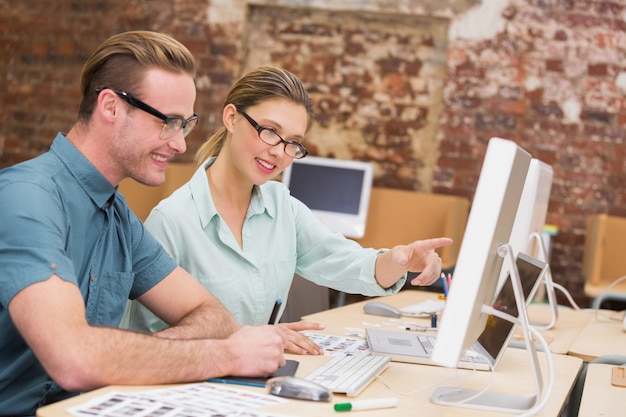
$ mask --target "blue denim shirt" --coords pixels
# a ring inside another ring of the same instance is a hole
[[[158,283],[176,267],[175,263],[145,229],[141,222],[130,210],[124,198],[62,134],[58,134],[49,151],[36,158],[0,171],[0,288],[0,415],[34,415],[36,407],[73,394],[64,392],[46,373],[39,362],[15,328],[7,309],[10,302],[17,293],[29,285],[46,280],[53,274],[79,287],[85,301],[87,322],[95,326],[118,327],[128,298],[134,299]]]

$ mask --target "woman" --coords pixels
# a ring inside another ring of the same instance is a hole
[[[346,292],[374,296],[393,294],[402,288],[408,271],[423,271],[412,283],[429,286],[440,276],[441,260],[433,249],[452,243],[448,238],[420,241],[386,250],[366,249],[338,234],[334,234],[322,225],[306,206],[291,196],[287,188],[275,179],[294,159],[306,156],[307,152],[302,142],[312,122],[312,102],[300,80],[288,71],[272,67],[261,67],[245,75],[233,85],[225,102],[222,116],[223,126],[198,151],[196,157],[199,167],[189,182],[157,205],[145,222],[147,227],[179,264],[195,277],[220,300],[242,325],[259,325],[267,323],[277,297],[286,302],[294,272],[318,284]],[[286,349],[296,353],[322,354],[321,349],[298,331],[324,329],[319,323],[298,322],[279,324]],[[132,329],[157,330],[166,326],[142,306],[133,301],[128,312]]]

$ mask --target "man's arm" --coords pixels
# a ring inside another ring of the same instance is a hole
[[[181,267],[178,267],[158,284],[137,299],[149,309],[172,327],[159,332],[158,336],[177,339],[209,338],[224,338],[235,332],[239,327],[235,319],[221,303],[213,296],[194,278]]]
[[[53,275],[48,280],[31,285],[22,290],[11,300],[8,309],[14,323],[51,378],[69,391],[84,391],[107,385],[118,384],[153,384],[198,381],[221,375],[232,374],[246,376],[268,375],[284,364],[282,340],[276,326],[245,327],[225,339],[174,340],[136,333],[114,328],[94,327],[86,323],[84,302],[79,290],[75,285]],[[174,308],[174,312],[167,317],[174,320],[181,309]],[[178,294],[173,293],[169,299],[172,307]],[[254,346],[254,354],[249,353]]]

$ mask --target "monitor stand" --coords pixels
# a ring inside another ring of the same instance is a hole
[[[528,246],[531,247],[534,239],[537,249],[538,247],[538,254],[537,258],[547,264],[547,269],[541,278],[542,282],[539,286],[544,285],[551,314],[549,321],[540,323],[532,321],[530,322],[536,329],[546,330],[550,329],[555,325],[558,318],[558,304],[556,299],[555,290],[556,286],[552,279],[551,271],[547,254],[543,240],[540,234],[535,232],[529,238]],[[534,297],[533,293],[530,297]]]
[[[526,349],[528,356],[535,389],[535,395],[527,397],[485,390],[481,391],[452,386],[446,386],[437,388],[431,397],[431,402],[441,405],[470,408],[488,411],[504,412],[517,414],[529,411],[538,412],[545,404],[542,398],[548,398],[550,393],[546,392],[544,397],[542,397],[543,381],[538,359],[536,347],[533,340],[533,336],[542,340],[546,354],[551,355],[544,339],[536,330],[532,329],[529,322],[519,274],[510,244],[503,244],[498,249],[498,255],[504,257],[505,264],[509,270],[509,277],[512,281],[518,313],[518,318],[495,309],[488,305],[483,305],[482,309],[483,313],[497,316],[520,326],[522,330]],[[549,367],[549,388],[547,392],[551,390],[554,374],[552,367]],[[547,363],[551,365],[551,360]]]

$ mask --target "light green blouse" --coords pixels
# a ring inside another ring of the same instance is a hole
[[[282,183],[273,180],[255,187],[243,228],[243,249],[239,247],[231,231],[215,209],[205,171],[214,159],[209,159],[188,182],[154,208],[145,222],[146,227],[171,255],[177,263],[199,280],[213,295],[217,297],[242,325],[256,325],[267,324],[276,299],[282,297],[284,309],[294,272],[319,285],[350,293],[357,293],[369,296],[389,295],[397,292],[404,284],[406,276],[386,291],[374,279],[375,263],[379,249],[363,248],[355,242],[328,230],[303,203],[290,196],[289,191]],[[139,303],[133,300],[127,308],[126,318],[129,327],[136,330],[157,330],[167,327]]]

